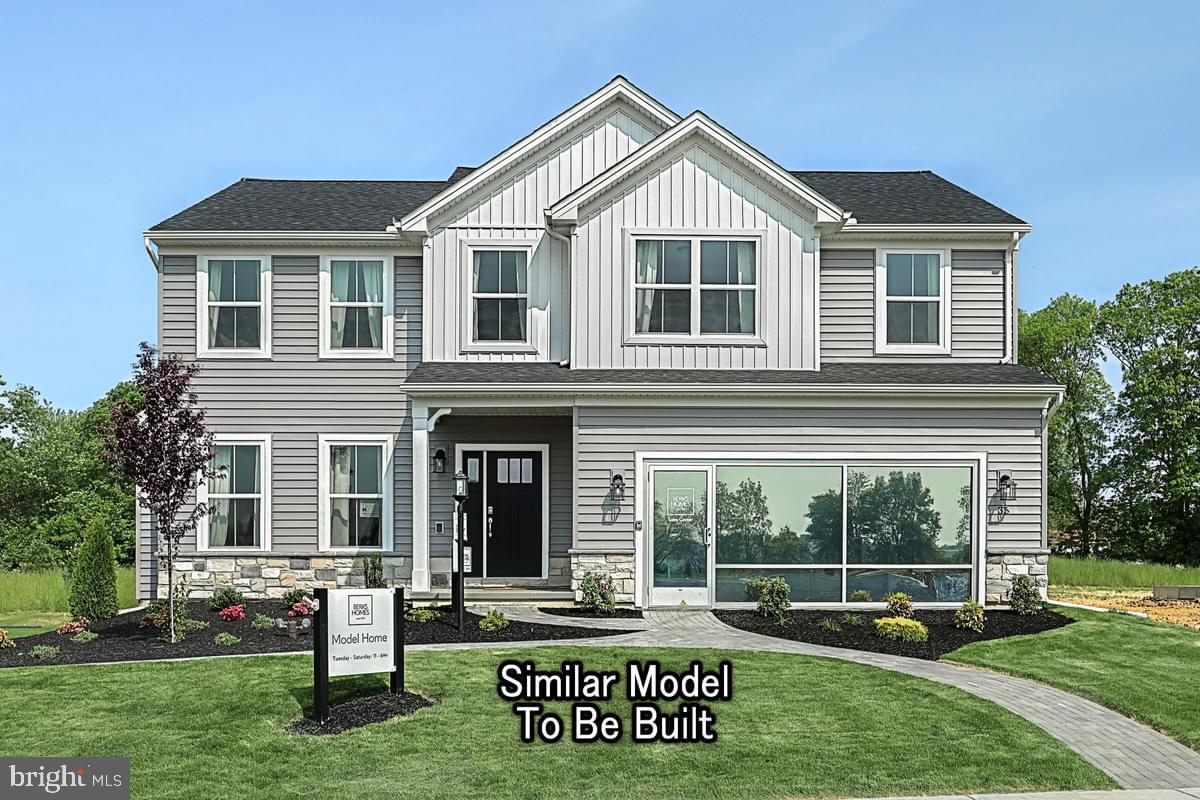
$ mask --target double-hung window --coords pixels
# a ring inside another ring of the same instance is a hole
[[[323,260],[321,274],[321,355],[328,358],[359,357],[389,357],[393,354],[392,277],[391,258],[330,257]]]
[[[634,337],[752,337],[757,334],[758,240],[753,238],[639,238],[633,240],[633,318],[632,333]]]
[[[528,251],[524,249],[480,249],[471,250],[471,292],[470,301],[472,324],[471,343],[528,343]]]
[[[384,550],[390,548],[391,532],[391,439],[385,436],[338,440],[321,437],[323,479],[321,483],[322,521],[322,546],[334,550]]]
[[[198,550],[244,549],[257,551],[269,549],[270,465],[270,440],[268,436],[217,437],[211,466],[216,475],[200,487],[199,501],[207,506],[207,513],[198,527]]]
[[[941,251],[883,251],[881,261],[877,269],[876,289],[877,293],[877,351],[887,353],[949,353],[948,253]]]
[[[265,257],[238,255],[226,257],[205,257],[197,275],[199,309],[197,352],[199,356],[228,357],[269,357],[270,321],[270,274],[269,259]]]

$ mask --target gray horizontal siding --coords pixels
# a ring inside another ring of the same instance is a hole
[[[939,360],[947,356],[875,355],[874,348],[875,302],[874,287],[875,250],[834,248],[821,251],[821,358],[824,363],[877,359],[912,360]],[[1004,358],[1007,311],[1005,301],[1005,255],[1003,250],[980,250],[958,249],[951,252],[951,358],[978,361],[1000,361]]]
[[[395,259],[395,360],[319,360],[318,255],[285,255],[272,258],[272,358],[268,360],[201,360],[194,386],[212,432],[272,435],[272,550],[281,553],[313,553],[318,547],[318,434],[344,435],[390,433],[396,437],[393,466],[394,552],[411,555],[411,419],[403,381],[420,360],[421,270],[420,257]],[[163,256],[161,283],[161,349],[189,360],[195,358],[196,294],[196,259],[191,256]],[[194,550],[194,539],[184,541],[184,553]]]
[[[866,408],[821,409],[775,408],[627,408],[579,407],[578,412],[577,480],[578,496],[576,547],[582,550],[620,550],[634,547],[634,510],[635,454],[639,451],[860,451],[864,452],[987,451],[989,496],[995,489],[996,469],[1011,469],[1018,486],[1018,496],[1008,503],[1009,513],[1001,520],[988,522],[988,549],[1036,548],[1042,546],[1042,464],[1040,410],[1033,408],[961,409],[940,408],[899,410]],[[626,498],[615,515],[602,506],[609,490],[609,469],[623,470],[627,481]]]

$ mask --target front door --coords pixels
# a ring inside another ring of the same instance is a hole
[[[467,545],[471,553],[471,567],[466,574],[473,577],[514,578],[518,577],[539,578],[543,575],[543,543],[545,520],[543,489],[543,452],[539,451],[499,450],[463,451],[462,458],[468,467],[473,463],[479,465],[479,474],[473,477],[467,469],[469,479],[478,476],[478,481],[470,480],[467,504]]]
[[[706,606],[710,604],[709,584],[711,543],[713,527],[712,468],[655,467],[650,470],[650,508],[648,513],[651,568],[650,595],[651,606]]]

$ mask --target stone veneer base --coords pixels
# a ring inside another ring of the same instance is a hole
[[[597,553],[580,552],[571,554],[571,586],[577,603],[582,601],[582,595],[578,588],[586,572],[594,572],[612,579],[615,587],[616,602],[620,604],[630,604],[634,603],[635,583],[635,559],[633,554],[617,553]]]
[[[254,599],[277,598],[296,588],[309,589],[365,586],[364,556],[208,556],[203,554],[177,558],[174,566],[177,580],[186,584],[189,598],[208,598],[218,588],[231,587]],[[382,559],[384,578],[390,583],[407,583],[411,574],[411,558],[384,555]],[[158,597],[167,596],[165,566],[159,573]]]
[[[1013,554],[997,553],[989,553],[986,558],[986,570],[985,603],[990,604],[1002,604],[1007,602],[1011,591],[1013,578],[1019,575],[1026,575],[1031,579],[1043,598],[1047,598],[1048,582],[1048,567],[1049,555],[1045,553],[1017,553]]]

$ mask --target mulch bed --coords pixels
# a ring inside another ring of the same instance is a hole
[[[537,610],[545,613],[558,616],[578,618],[599,619],[643,619],[642,611],[637,609],[622,607],[615,608],[612,613],[605,613],[595,609],[580,607],[541,607]]]
[[[246,619],[226,622],[201,602],[189,603],[189,617],[209,622],[208,629],[189,632],[183,641],[172,644],[161,640],[156,629],[138,625],[144,611],[134,611],[92,625],[90,629],[100,637],[88,643],[71,642],[71,635],[59,635],[53,632],[17,639],[15,648],[0,649],[0,667],[39,666],[104,662],[270,653],[311,652],[312,634],[303,634],[296,640],[272,631],[251,628],[251,620],[260,613],[279,618],[285,614],[279,601],[247,601]],[[477,626],[481,616],[467,612],[462,632],[453,627],[447,607],[440,607],[440,619],[424,623],[405,622],[405,641],[407,645],[464,642],[515,642],[537,640],[564,640],[618,634],[625,632],[563,625],[534,624],[510,620],[508,627],[495,631],[484,631]],[[57,657],[43,660],[30,658],[28,651],[38,644],[55,646],[61,649]],[[214,635],[228,631],[242,640],[236,645],[224,646],[214,643]]]
[[[1024,616],[1008,611],[987,611],[984,633],[956,629],[953,624],[954,610],[917,610],[914,617],[928,627],[930,637],[924,642],[908,642],[886,639],[876,635],[873,620],[890,615],[885,611],[850,612],[860,616],[861,625],[851,625],[845,622],[842,611],[828,610],[798,610],[786,612],[787,625],[781,626],[751,610],[716,610],[715,614],[722,621],[734,627],[755,633],[814,644],[933,660],[973,642],[1038,633],[1066,626],[1075,620],[1050,611]],[[840,625],[841,631],[831,631],[821,626],[824,619],[832,619]]]
[[[330,707],[328,720],[323,725],[308,717],[301,717],[291,723],[286,730],[293,735],[329,735],[338,734],[367,725],[385,721],[396,717],[410,715],[421,709],[434,705],[434,701],[416,693],[404,692],[399,694],[382,693],[358,698]]]

